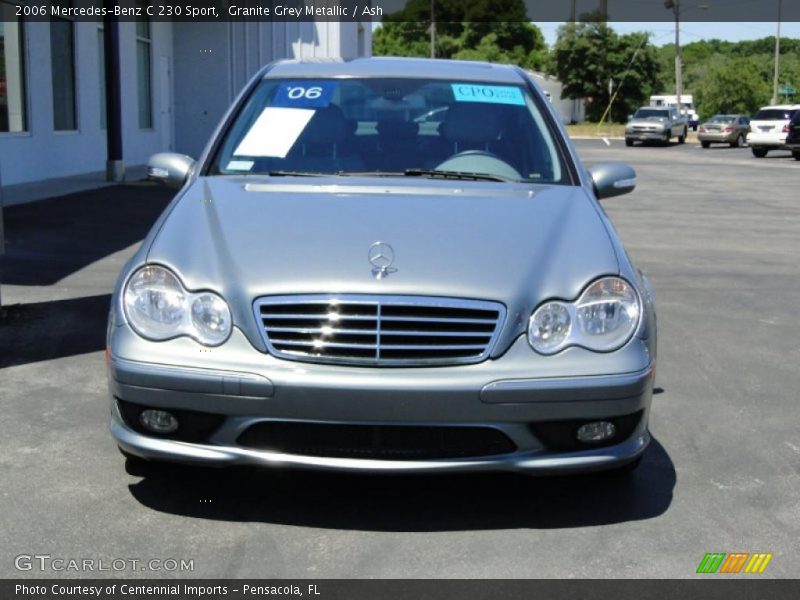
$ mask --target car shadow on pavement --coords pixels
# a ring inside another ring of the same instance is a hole
[[[0,368],[99,351],[105,347],[105,334],[111,295],[103,294],[71,299],[12,305],[7,307],[0,307]]]
[[[215,469],[174,465],[129,463],[129,473],[143,478],[130,486],[131,493],[142,505],[164,513],[221,521],[258,522],[305,527],[356,530],[417,532],[523,528],[548,529],[593,526],[654,518],[664,513],[670,506],[676,481],[674,465],[663,446],[654,438],[639,468],[629,475],[599,474],[534,478],[513,474],[494,474],[407,476],[391,475],[375,476],[245,468]]]
[[[5,256],[0,256],[0,281],[4,284],[27,286],[44,286],[51,285],[101,259],[141,241],[174,195],[174,191],[150,182],[134,182],[71,194],[4,208],[5,234]]]

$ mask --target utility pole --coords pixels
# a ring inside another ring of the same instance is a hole
[[[780,40],[781,14],[782,0],[778,0],[777,30],[775,43],[774,64],[773,90],[772,103],[773,105],[778,103],[779,70]]]
[[[676,99],[678,114],[682,116],[683,112],[682,99],[681,100],[682,90],[682,64],[680,40],[680,0],[665,0],[664,5],[667,9],[673,10],[675,21],[675,70],[676,92]]]
[[[430,5],[431,24],[430,27],[430,57],[434,59],[436,55],[435,48],[436,25],[435,23],[435,0],[431,0]]]
[[[599,6],[598,10],[600,15],[601,20],[605,23],[608,21],[608,0],[599,0]]]

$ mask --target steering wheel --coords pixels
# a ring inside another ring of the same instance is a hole
[[[518,180],[522,179],[521,175],[513,166],[493,153],[487,151],[474,149],[459,152],[449,157],[443,162],[436,166],[436,170],[482,173]]]

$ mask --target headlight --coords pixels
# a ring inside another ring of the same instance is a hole
[[[123,291],[123,303],[127,320],[139,335],[154,340],[164,340],[184,335],[189,336],[207,346],[219,345],[227,339],[231,330],[231,315],[227,304],[223,298],[211,292],[188,292],[172,272],[161,266],[151,265],[140,268],[128,280]]]
[[[528,329],[528,341],[533,349],[543,354],[554,354],[569,346],[578,345],[597,351],[610,351],[618,349],[630,339],[638,324],[641,311],[640,301],[637,293],[625,280],[615,277],[608,277],[599,280],[588,286],[575,302],[549,301],[539,306],[530,317]]]
[[[559,302],[548,302],[537,309],[530,318],[528,330],[528,340],[533,348],[544,353],[556,352],[563,347],[566,340],[570,337],[572,320],[568,306]]]

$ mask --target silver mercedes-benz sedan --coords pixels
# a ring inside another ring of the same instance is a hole
[[[118,279],[107,331],[112,434],[129,458],[221,465],[245,464],[343,471],[404,472],[514,471],[533,474],[604,470],[628,471],[638,464],[649,442],[648,421],[655,367],[656,330],[653,297],[645,277],[634,268],[598,200],[632,191],[636,174],[625,164],[602,164],[585,171],[551,105],[524,70],[511,66],[423,59],[362,59],[340,62],[277,62],[262,69],[235,101],[198,161],[179,154],[156,154],[148,165],[149,176],[180,189]]]

